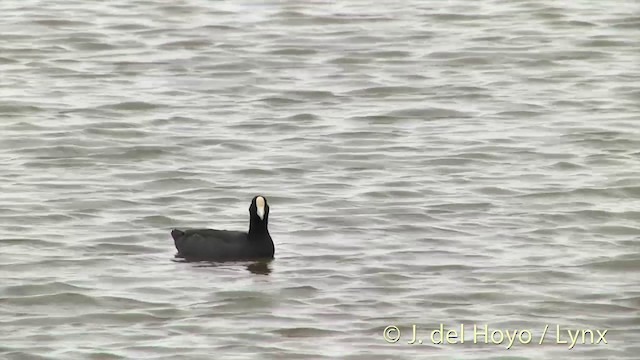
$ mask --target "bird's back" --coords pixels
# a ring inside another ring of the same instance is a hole
[[[254,250],[248,240],[248,234],[245,232],[237,231],[206,229],[190,229],[182,230],[174,229],[171,233],[180,256],[188,258],[216,260],[252,258]]]

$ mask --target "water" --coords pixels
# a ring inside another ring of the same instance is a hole
[[[639,70],[640,6],[636,1],[603,2],[501,1],[219,1],[56,2],[7,0],[0,3],[0,164],[2,253],[0,257],[0,359],[366,359],[417,358],[442,359],[635,359],[640,348],[640,185],[640,74]],[[247,229],[249,200],[258,193],[266,195],[271,205],[270,229],[276,245],[276,259],[268,264],[214,264],[177,262],[169,231],[173,226]],[[473,325],[532,334],[531,343],[473,343]],[[606,344],[558,344],[557,326],[561,327],[559,341],[569,340],[567,330],[606,330]],[[465,325],[465,344],[434,345],[428,335],[443,322],[445,330]],[[386,326],[399,326],[402,339],[391,345],[382,337]],[[415,323],[424,344],[407,344]],[[538,343],[547,324],[546,341]]]

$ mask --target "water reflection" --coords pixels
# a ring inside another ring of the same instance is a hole
[[[250,272],[257,275],[269,275],[271,272],[271,268],[270,266],[272,259],[268,259],[264,260],[254,261],[247,264],[247,262],[218,262],[194,258],[187,258],[180,256],[176,255],[172,261],[182,263],[194,263],[193,266],[198,267],[211,267],[230,266],[242,264],[246,264],[246,269]]]
[[[271,273],[271,269],[269,265],[271,261],[260,261],[248,265],[247,268],[251,273],[259,275],[268,275]]]

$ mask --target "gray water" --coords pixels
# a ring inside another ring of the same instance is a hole
[[[637,359],[640,348],[640,6],[637,1],[409,1],[109,1],[1,1],[0,10],[0,359]],[[270,229],[276,245],[276,259],[268,264],[237,263],[217,264],[179,262],[169,232],[172,227],[248,228],[248,204],[255,194],[265,194],[271,206]],[[531,343],[473,343],[473,325],[532,334]],[[577,344],[570,350],[566,330],[606,330],[606,344]],[[446,331],[465,325],[464,343],[435,345],[428,335],[442,323]],[[384,340],[385,327],[398,326],[402,338],[394,344]],[[408,344],[415,323],[424,344]],[[546,340],[538,344],[547,325]]]

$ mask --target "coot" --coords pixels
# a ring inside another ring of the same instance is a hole
[[[265,197],[259,195],[253,198],[249,208],[250,218],[249,232],[208,229],[173,229],[171,233],[178,251],[178,256],[188,259],[218,261],[228,261],[269,259],[274,257],[274,244],[268,230],[269,206]]]

